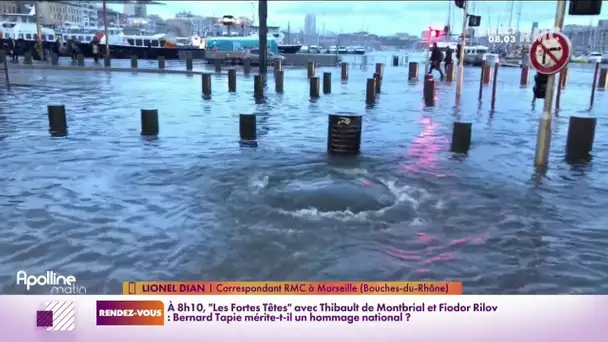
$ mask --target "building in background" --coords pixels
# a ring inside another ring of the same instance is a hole
[[[85,9],[90,4],[85,2],[69,1],[40,1],[38,4],[39,16],[41,25],[52,26],[61,25],[67,23],[78,25],[85,26]]]
[[[13,14],[20,13],[18,1],[0,1],[0,13]]]
[[[107,8],[106,14],[108,25],[115,26],[122,26],[126,25],[127,20],[128,16],[123,13]],[[104,23],[103,22],[103,12],[102,8],[98,8],[98,26],[103,27]]]
[[[316,26],[316,16],[312,14],[308,14],[305,16],[304,33],[306,35],[314,35],[317,33]]]
[[[146,4],[137,2],[138,3],[125,3],[124,6],[124,11],[123,11],[127,16],[131,16],[140,18],[144,18],[147,17],[147,11]]]

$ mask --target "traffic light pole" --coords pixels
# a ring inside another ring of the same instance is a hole
[[[546,93],[544,103],[543,115],[540,120],[539,124],[534,162],[534,166],[538,169],[545,170],[548,165],[551,137],[552,108],[554,92],[555,74],[551,75],[548,75],[547,82]],[[554,26],[556,31],[561,31],[563,28],[566,10],[566,1],[557,1],[557,6],[555,22]]]
[[[429,60],[430,58],[429,53],[430,55],[430,50],[432,38],[432,29],[433,28],[429,27],[427,38],[426,50],[425,69],[425,78],[428,73],[429,73],[430,67],[430,62]]]
[[[461,96],[464,78],[464,71],[463,69],[464,65],[464,61],[466,41],[466,36],[468,13],[468,8],[466,0],[463,7],[463,20],[461,40],[461,48],[459,52],[458,61],[457,81],[456,92],[456,101],[458,104]]]

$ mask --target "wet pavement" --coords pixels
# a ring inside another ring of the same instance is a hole
[[[228,93],[226,75],[214,75],[212,100],[202,100],[200,76],[13,69],[10,77],[28,85],[0,91],[0,223],[0,289],[2,293],[25,293],[25,288],[15,286],[15,274],[20,268],[34,275],[48,270],[73,275],[91,293],[120,293],[122,280],[461,280],[467,293],[608,293],[608,211],[608,126],[603,109],[608,103],[605,93],[597,92],[594,109],[588,111],[592,68],[572,67],[559,114],[555,119],[549,172],[540,180],[533,177],[532,161],[542,101],[532,108],[532,83],[526,89],[519,86],[520,69],[500,68],[496,111],[489,111],[491,88],[485,86],[483,103],[478,103],[479,68],[466,68],[462,106],[454,108],[454,85],[439,81],[435,108],[423,108],[421,82],[407,82],[407,67],[386,66],[381,95],[373,108],[365,108],[365,79],[372,76],[373,68],[351,67],[349,82],[340,83],[338,68],[318,68],[333,73],[333,93],[310,102],[305,70],[285,68],[285,94],[275,94],[271,74],[266,103],[256,104],[253,99],[253,77],[238,74],[237,94]],[[364,115],[361,157],[335,160],[326,156],[327,114],[350,111]],[[587,166],[569,166],[562,161],[568,120],[570,115],[598,117],[593,163]],[[467,158],[455,158],[448,151],[453,121],[473,122],[472,148]],[[46,105],[66,104],[70,134],[65,138],[49,138]],[[241,112],[258,114],[258,148],[245,148],[238,145],[238,116]],[[160,137],[154,140],[140,138],[139,109],[159,109]]]

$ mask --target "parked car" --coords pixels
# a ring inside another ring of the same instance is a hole
[[[258,63],[259,59],[259,55],[260,53],[259,49],[250,49],[247,54],[245,58],[249,59],[252,63],[253,64],[254,64]],[[267,56],[269,65],[270,64],[274,64],[276,61],[281,60],[281,61],[285,59],[285,57],[274,53],[270,51],[268,51]]]

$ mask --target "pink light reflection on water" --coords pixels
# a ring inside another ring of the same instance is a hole
[[[420,252],[407,251],[386,245],[386,254],[401,261],[408,262],[412,262],[416,265],[422,266],[442,262],[454,260],[456,257],[456,252],[442,252],[435,256],[429,258],[423,259]],[[483,245],[490,237],[490,233],[486,232],[475,236],[464,237],[450,241],[441,248],[446,247],[451,247],[463,245],[469,243],[473,245]],[[440,239],[429,235],[423,232],[417,232],[416,234],[418,242],[428,243],[434,241],[440,242]],[[418,268],[414,271],[417,273],[426,273],[430,272],[430,269],[426,268]]]
[[[438,124],[434,122],[431,117],[421,117],[420,122],[423,126],[423,132],[415,137],[412,142],[406,155],[406,161],[402,162],[400,165],[403,170],[409,173],[429,174],[438,177],[446,177],[451,175],[439,171],[437,163],[437,155],[448,141],[445,137],[437,135],[437,130]]]
[[[418,241],[422,243],[429,243],[435,240],[435,238],[422,232],[418,232],[420,233],[416,233]]]

